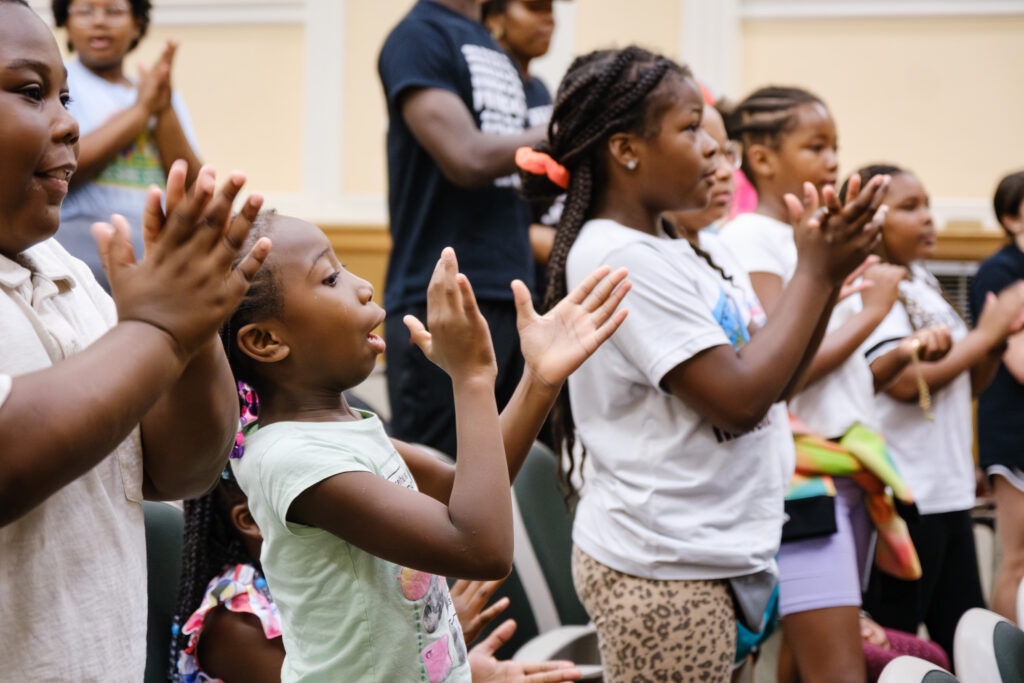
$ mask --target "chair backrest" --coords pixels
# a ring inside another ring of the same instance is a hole
[[[903,655],[895,658],[888,663],[882,671],[878,679],[878,683],[955,683],[959,680],[951,673],[933,663],[923,659],[907,655]]]
[[[182,510],[166,503],[143,501],[146,537],[148,580],[147,656],[144,683],[164,683],[167,679],[172,624],[177,605],[177,597],[181,568],[184,523]]]
[[[585,625],[590,619],[578,598],[573,584],[571,571],[572,519],[557,485],[557,459],[552,450],[540,442],[535,442],[513,486],[514,498],[528,541],[528,546],[517,538],[515,563],[527,593],[531,598],[541,631],[562,625]],[[530,560],[527,550],[531,550],[541,574],[540,578],[550,597],[545,599],[542,591],[535,591],[536,595],[531,596],[531,588],[538,585],[538,581],[528,569]],[[543,617],[545,608],[538,603],[549,599],[553,604],[557,622],[552,624]]]
[[[1024,632],[1003,617],[987,609],[973,608],[964,613],[958,622],[954,636],[954,648],[953,657],[954,665],[963,683],[1024,683]]]

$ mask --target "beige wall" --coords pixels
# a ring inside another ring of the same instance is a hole
[[[309,0],[305,14],[294,1],[276,3],[288,17],[275,23],[242,23],[215,17],[219,10],[188,2],[192,17],[160,23],[159,15],[135,58],[148,64],[169,36],[181,41],[174,78],[191,111],[204,157],[223,172],[237,167],[249,172],[250,187],[268,194],[278,207],[330,227],[338,250],[345,250],[348,229],[351,249],[374,261],[373,274],[382,273],[386,248],[386,110],[376,71],[377,54],[388,31],[412,5],[413,0]],[[1024,104],[1016,73],[1024,58],[1024,16],[1014,14],[993,18],[747,19],[733,25],[739,49],[721,58],[736,62],[736,98],[766,83],[799,83],[823,95],[839,123],[843,174],[868,161],[887,159],[918,169],[939,206],[964,206],[964,216],[972,220],[984,212],[994,183],[1002,172],[1024,166],[1024,138],[1014,124]],[[745,0],[578,0],[557,5],[564,23],[556,33],[551,55],[541,67],[552,85],[573,55],[594,49],[636,43],[681,60],[687,20],[695,7],[719,17],[719,5],[691,6],[696,2],[732,2],[741,9]],[[306,43],[309,35],[330,36],[327,51]],[[216,5],[236,12],[249,10],[232,0]],[[323,115],[310,131],[310,108]],[[176,6],[178,0],[157,0],[158,9]],[[713,31],[696,34],[701,40],[716,39]],[[316,16],[329,16],[329,23],[312,24]],[[275,6],[275,0],[262,0],[259,7]]]
[[[865,163],[886,159],[916,169],[934,197],[988,199],[1002,173],[1024,167],[1024,141],[1019,122],[1024,103],[1018,67],[1024,62],[1024,16],[993,18],[916,18],[744,21],[741,96],[758,86],[771,83],[803,85],[817,92],[831,107],[839,130],[843,176]]]

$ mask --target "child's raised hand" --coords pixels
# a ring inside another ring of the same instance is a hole
[[[952,345],[952,339],[949,327],[943,324],[920,329],[916,331],[911,335],[902,339],[899,344],[900,351],[908,358],[916,352],[920,361],[935,362],[947,354]]]
[[[1024,329],[1024,280],[1019,280],[997,293],[989,292],[978,320],[976,329],[986,335],[992,347],[1001,346],[1008,336]]]
[[[233,312],[269,252],[269,240],[259,240],[236,268],[232,269],[262,203],[260,196],[251,196],[237,215],[231,217],[231,205],[246,180],[243,174],[236,173],[217,191],[212,170],[201,172],[191,191],[173,202],[167,215],[154,210],[152,201],[159,199],[150,193],[145,216],[147,247],[143,260],[137,262],[130,241],[130,228],[123,216],[113,215],[111,224],[95,223],[92,228],[120,319],[145,322],[166,332],[174,342],[178,353],[186,359],[214,334],[224,319]]]
[[[844,281],[837,298],[837,302],[853,294],[858,293],[871,286],[871,282],[862,278],[864,273],[872,266],[880,262],[880,257],[875,254],[871,254],[866,257],[864,261],[848,275]]]
[[[625,267],[612,272],[610,266],[601,266],[593,272],[560,302],[542,317],[534,310],[528,287],[517,279],[512,285],[517,311],[517,325],[524,362],[537,378],[548,385],[557,387],[618,329],[628,313],[627,309],[619,309],[619,305],[631,286]]]
[[[553,660],[541,662],[521,662],[514,660],[497,660],[493,654],[512,637],[516,628],[516,622],[510,619],[502,623],[479,644],[468,651],[468,661],[474,683],[559,683],[579,680],[583,675],[572,662],[563,660]]]
[[[820,200],[812,183],[804,183],[804,198],[802,202],[788,193],[785,198],[795,230],[794,235],[803,266],[821,270],[822,275],[838,286],[865,259],[881,238],[881,229],[888,208],[881,204],[889,182],[889,176],[876,176],[861,190],[858,177],[854,176],[849,183],[847,204],[840,205],[833,186],[825,186]]]
[[[862,304],[865,309],[872,308],[876,309],[884,314],[888,312],[897,299],[899,292],[899,284],[907,278],[908,271],[905,267],[887,263],[881,263],[870,266],[864,273],[863,281],[870,284],[861,291]]]
[[[491,580],[476,580],[458,579],[449,590],[455,611],[460,623],[466,644],[471,643],[479,636],[482,629],[508,607],[510,601],[506,595],[485,608],[486,604],[500,586],[504,583],[505,579]]]
[[[403,319],[410,332],[410,340],[422,349],[427,358],[444,370],[453,380],[470,379],[476,376],[487,377],[492,383],[497,375],[497,366],[488,326],[477,305],[474,293],[467,277],[459,271],[454,249],[445,247],[437,264],[427,289],[427,328],[414,316],[408,315]]]

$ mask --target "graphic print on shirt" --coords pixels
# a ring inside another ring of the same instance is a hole
[[[134,188],[147,188],[152,185],[162,186],[165,180],[163,168],[151,133],[146,129],[129,146],[119,152],[112,162],[101,172],[94,182],[103,185]]]
[[[737,351],[750,340],[749,331],[744,323],[743,318],[735,301],[720,289],[718,300],[712,310],[712,315],[728,338],[733,349]]]
[[[461,49],[470,72],[472,89],[473,109],[479,116],[481,132],[492,135],[512,135],[522,133],[526,127],[527,107],[521,79],[508,57],[502,52],[481,45],[465,44]],[[516,173],[494,180],[494,185],[500,187],[519,187],[519,178]]]

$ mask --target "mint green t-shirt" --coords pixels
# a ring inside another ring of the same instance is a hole
[[[283,683],[296,681],[334,683],[338,681],[450,683],[471,681],[464,640],[444,578],[397,565],[370,554],[321,529],[286,522],[287,510],[298,495],[313,485],[335,475],[352,471],[370,472],[413,490],[416,486],[411,473],[386,434],[378,417],[366,412],[362,420],[350,422],[280,422],[258,429],[247,436],[243,458],[231,461],[236,478],[249,500],[249,506],[264,538],[260,560],[271,592],[280,610],[286,655],[282,672]]]

